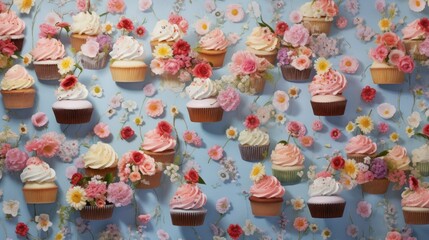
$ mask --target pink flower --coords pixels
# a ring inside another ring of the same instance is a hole
[[[196,66],[192,69],[192,73],[195,77],[200,78],[210,78],[212,74],[212,67],[206,62],[202,62],[195,65]]]
[[[313,137],[309,136],[301,136],[303,137],[299,137],[299,140],[300,142],[303,146],[308,148],[312,146],[314,142],[314,141]]]
[[[429,38],[427,38],[419,45],[419,49],[418,49],[420,54],[427,56],[429,56]]]
[[[295,10],[291,12],[289,16],[290,21],[296,24],[300,23],[301,22],[303,18],[302,14],[297,10]]]
[[[399,60],[405,55],[405,52],[397,49],[393,49],[389,54],[389,62],[388,60],[389,64],[390,64],[395,66],[399,64]]]
[[[243,9],[241,5],[239,4],[228,4],[226,8],[225,15],[228,20],[235,23],[243,20],[245,14]]]
[[[143,26],[138,26],[135,31],[136,35],[141,38],[145,35],[146,31],[146,28]]]
[[[369,203],[365,201],[360,201],[357,206],[356,213],[357,211],[357,214],[364,218],[368,218],[371,215],[372,211],[372,205]]]
[[[423,0],[409,0],[408,3],[409,1],[409,6],[410,10],[411,10],[415,12],[419,12],[423,11],[426,5],[426,2]]]
[[[109,0],[107,4],[107,8],[108,12],[112,14],[119,13],[123,13],[125,9],[126,6],[124,0]]]
[[[386,4],[385,0],[376,0],[375,2],[375,6],[376,10],[380,13],[383,13],[385,10]]]
[[[44,157],[51,158],[56,155],[59,150],[61,143],[60,139],[59,134],[58,134],[54,132],[50,132],[45,134],[40,138],[33,139],[27,142],[25,146],[26,150],[30,152],[35,151],[37,155]]]
[[[216,203],[216,210],[217,210],[219,214],[225,214],[230,208],[230,203],[228,198],[224,197],[219,199],[218,199]]]
[[[319,120],[314,120],[312,124],[312,130],[317,132],[322,130],[323,128],[323,122]]]
[[[405,73],[409,73],[413,72],[415,66],[414,63],[413,59],[409,56],[404,56],[399,59],[398,66],[399,70]]]
[[[299,232],[303,232],[307,229],[309,225],[307,219],[304,217],[299,217],[295,218],[293,225],[295,229]]]
[[[82,12],[88,10],[88,3],[87,5],[88,1],[86,0],[77,0],[76,2],[76,6],[78,10],[78,11]]]
[[[217,161],[221,159],[223,156],[223,149],[222,147],[218,145],[215,145],[208,150],[208,154],[210,158]]]
[[[194,140],[197,136],[196,132],[195,131],[187,130],[183,133],[183,139],[186,143],[191,144],[195,141]]]
[[[178,77],[180,82],[187,82],[192,80],[192,75],[187,71],[180,71],[180,73]]]
[[[356,177],[356,182],[359,184],[363,184],[374,180],[374,175],[371,171],[367,171],[363,172],[362,171],[358,172],[358,173]]]
[[[129,178],[132,183],[133,181],[133,183],[141,180],[141,176],[139,172],[131,172],[128,177]]]
[[[301,24],[295,24],[285,32],[283,39],[286,43],[292,45],[292,47],[296,47],[303,46],[307,45],[309,43],[310,35],[308,29],[307,29]]]
[[[38,112],[34,114],[33,114],[31,118],[32,124],[36,127],[41,127],[45,126],[48,122],[49,120],[44,112]]]
[[[164,70],[168,73],[172,75],[174,75],[179,71],[180,67],[179,61],[173,58],[171,58],[167,60],[164,67]]]
[[[332,177],[332,174],[330,172],[326,171],[322,171],[316,174],[316,178],[323,178]]]
[[[291,65],[293,67],[296,69],[301,71],[306,69],[310,68],[311,64],[311,61],[309,57],[305,55],[300,55],[292,60]]]
[[[88,38],[86,42],[81,47],[82,54],[88,57],[93,58],[97,55],[100,49],[100,45],[99,44],[96,40],[95,38]]]
[[[370,54],[373,59],[374,60],[380,62],[384,62],[384,60],[388,55],[389,52],[386,46],[382,45],[378,45],[375,49],[371,49],[370,52]]]
[[[156,172],[156,166],[155,161],[152,157],[146,156],[146,157],[143,162],[143,164],[139,166],[139,169],[142,174],[145,175],[151,176],[155,174]]]
[[[240,100],[240,95],[236,89],[231,87],[227,87],[229,88],[220,91],[217,97],[217,100],[220,105],[224,111],[228,111],[227,112],[236,110],[240,103],[241,99]]]
[[[55,36],[58,32],[58,28],[49,24],[45,23],[44,23],[40,25],[39,28],[40,29],[39,38],[49,38]]]
[[[341,131],[337,128],[333,128],[330,132],[330,137],[334,140],[338,140],[342,135]]]
[[[149,214],[142,214],[138,216],[137,219],[140,224],[145,225],[151,220],[151,215]]]
[[[246,128],[250,129],[254,129],[258,127],[259,127],[260,123],[259,119],[256,115],[252,114],[251,114],[247,116],[244,123],[243,123]]]
[[[146,114],[153,118],[158,117],[162,115],[164,111],[164,106],[162,100],[158,99],[150,99],[146,104],[145,108],[146,110]]]
[[[76,168],[81,169],[83,169],[85,166],[85,164],[82,157],[80,157],[75,160],[75,164]]]
[[[277,111],[284,112],[288,109],[289,105],[289,97],[287,93],[283,91],[279,90],[277,90],[274,94],[273,98],[272,103],[274,107]]]
[[[354,74],[357,70],[359,67],[359,63],[357,59],[353,57],[349,56],[343,56],[340,61],[339,65],[340,71],[344,72],[345,73]]]
[[[347,235],[353,238],[356,238],[358,235],[359,231],[357,226],[353,224],[351,224],[347,226],[347,230],[346,231]]]
[[[214,0],[205,0],[204,4],[204,8],[207,13],[209,13],[213,12],[216,8],[216,6]]]
[[[347,27],[348,22],[347,18],[344,17],[344,16],[340,16],[337,18],[336,25],[339,29],[343,29]]]
[[[94,128],[93,130],[95,135],[102,139],[103,138],[107,138],[110,134],[109,126],[105,123],[101,122],[99,122]]]
[[[240,39],[241,37],[240,35],[234,32],[233,33],[229,33],[227,37],[228,40],[231,44],[232,45],[236,44]]]
[[[146,97],[151,97],[156,93],[156,89],[154,85],[151,83],[147,84],[143,89],[143,92]]]
[[[140,11],[145,11],[152,7],[152,0],[139,0],[139,7]]]
[[[150,65],[151,70],[154,74],[159,75],[163,74],[164,72],[164,70],[165,62],[159,59],[154,58],[151,62]]]
[[[74,166],[70,166],[66,168],[66,175],[67,179],[71,179],[74,174],[78,172],[76,167]]]
[[[170,238],[169,234],[162,229],[159,229],[157,232],[157,234],[158,240],[169,240]]]
[[[6,154],[5,164],[8,171],[13,171],[18,172],[23,170],[26,166],[26,162],[29,157],[28,157],[27,153],[26,153],[22,151],[17,148],[11,148]]]
[[[107,201],[112,203],[117,207],[125,206],[130,204],[133,196],[133,192],[130,186],[127,184],[123,182],[119,182],[115,183],[110,183],[107,189]]]
[[[1,143],[0,146],[0,156],[1,158],[5,158],[6,155],[8,151],[12,148],[10,144],[6,143]]]
[[[107,190],[107,184],[105,183],[91,182],[90,181],[88,185],[85,189],[86,196],[90,198],[103,198]]]
[[[388,232],[386,236],[385,240],[402,240],[402,237],[400,233],[395,231],[390,231],[392,232]]]
[[[377,127],[379,132],[383,134],[388,132],[389,130],[389,126],[388,124],[384,122],[380,122]]]
[[[296,121],[291,121],[287,123],[286,127],[288,134],[289,134],[293,137],[294,137],[298,138],[303,136],[306,134],[306,130],[305,126],[301,123]]]

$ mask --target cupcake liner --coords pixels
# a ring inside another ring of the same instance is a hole
[[[364,163],[364,159],[367,157],[370,157],[372,159],[377,155],[375,154],[370,154],[372,155],[364,154],[346,154],[348,160],[349,159],[353,159],[357,162],[355,163]]]
[[[390,183],[388,179],[387,178],[384,178],[380,179],[375,179],[372,181],[362,184],[362,191],[366,193],[373,194],[382,194],[386,193]]]
[[[112,175],[112,176],[116,176],[117,171],[117,167],[112,167],[110,168],[97,169],[89,168],[85,168],[85,176],[92,177],[96,175],[100,175],[100,176],[104,177],[109,173],[113,174]]]
[[[346,203],[345,202],[343,203],[322,203],[324,204],[316,203],[318,204],[312,203],[308,203],[308,206],[312,217],[315,218],[342,218]]]
[[[75,53],[81,51],[81,46],[86,43],[87,39],[87,38],[91,37],[95,37],[93,36],[82,34],[72,34],[70,37],[70,43],[73,50],[74,48]]]
[[[405,73],[401,72],[397,67],[394,67],[386,65],[385,67],[379,67],[375,68],[371,67],[370,68],[372,79],[375,84],[401,84],[404,82],[405,78]]]
[[[251,80],[250,78],[250,86],[253,90],[254,88],[255,94],[257,94],[262,93],[264,90],[266,80],[264,79],[256,79],[252,78]]]
[[[319,34],[324,33],[327,35],[329,35],[331,29],[332,21],[334,20],[327,20],[324,18],[317,18],[307,17],[303,17],[303,25],[309,30],[310,34],[314,35],[318,35]]]
[[[404,210],[403,208],[403,214],[405,223],[408,224],[413,224],[418,225],[429,224],[429,208],[428,211],[414,211]]]
[[[17,48],[17,51],[20,52],[22,51],[24,41],[24,37],[20,38],[11,38],[11,40]]]
[[[421,175],[425,177],[429,176],[429,162],[422,163],[420,162],[416,164],[416,167],[419,171]]]
[[[86,206],[81,210],[80,211],[80,215],[82,219],[89,220],[103,220],[108,219],[112,217],[115,206],[113,204],[109,204],[104,207],[90,206]]]
[[[214,50],[198,49],[197,51],[200,58],[204,59],[211,64],[213,68],[220,68],[223,66],[225,57],[226,55],[227,49],[221,50]]]
[[[292,185],[297,184],[301,182],[301,177],[297,174],[301,171],[303,171],[303,169],[297,170],[279,170],[272,168],[272,174],[283,184],[288,185]]]
[[[426,55],[422,54],[420,54],[419,48],[420,44],[425,40],[423,39],[419,39],[421,40],[403,40],[406,50],[416,61],[425,61],[429,58]]]
[[[222,120],[223,113],[223,109],[221,107],[209,108],[193,108],[187,107],[190,119],[193,122],[218,122]]]
[[[86,123],[90,121],[92,116],[93,108],[83,109],[57,109],[53,108],[54,113],[57,123],[64,124],[77,124]]]
[[[139,67],[115,67],[111,65],[110,64],[110,69],[113,81],[118,82],[143,82],[145,79],[147,69],[146,65]]]
[[[301,71],[289,65],[282,65],[281,67],[281,71],[284,79],[287,81],[304,81],[309,80],[312,69],[312,68],[305,69]]]
[[[56,185],[55,187],[45,188],[22,188],[25,200],[28,204],[41,204],[52,203],[56,202],[58,188]]]
[[[344,101],[328,102],[315,102],[311,101],[310,100],[314,115],[319,116],[339,116],[344,115],[345,110],[347,102],[347,100],[342,100]]]
[[[157,187],[160,186],[162,174],[162,171],[157,171],[154,175],[150,176],[143,176],[141,181],[137,184],[134,186],[138,189],[152,189]]]
[[[175,157],[175,150],[169,150],[161,152],[155,152],[151,151],[143,150],[145,154],[149,155],[150,156],[155,159],[156,162],[160,162],[167,165],[168,164],[174,163]]]
[[[61,74],[58,72],[58,68],[57,64],[34,64],[34,69],[36,73],[38,80],[58,80],[61,78]]]
[[[252,162],[256,161],[260,161],[264,159],[268,156],[269,146],[269,144],[260,146],[255,146],[245,145],[239,144],[239,149],[241,156],[242,159],[246,161],[250,161]]]
[[[89,57],[82,54],[78,54],[80,64],[81,64],[84,69],[91,69],[96,70],[105,68],[109,55],[104,53],[99,53],[96,57],[92,58]]]
[[[27,89],[15,90],[1,90],[2,98],[5,108],[10,109],[22,109],[29,108],[33,107],[36,93],[35,89],[31,88]]]
[[[283,202],[283,198],[274,198],[270,199],[264,198],[256,198],[258,197],[250,196],[249,199],[251,206],[252,212],[254,216],[259,216],[263,217],[270,216],[279,216],[281,213],[282,206]]]
[[[170,214],[172,222],[173,225],[180,226],[199,226],[204,224],[205,217],[207,210],[203,208],[195,210],[170,209]]]

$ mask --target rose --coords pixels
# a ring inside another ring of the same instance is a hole
[[[138,216],[137,219],[139,223],[143,225],[147,224],[150,220],[151,219],[151,215],[147,214],[142,214]]]
[[[164,66],[164,70],[170,74],[175,75],[180,70],[180,66],[179,61],[173,58],[169,59],[168,60]]]
[[[294,47],[304,46],[309,42],[310,36],[309,32],[304,26],[300,24],[296,24],[289,29],[284,34],[283,40]]]
[[[259,127],[260,123],[260,122],[259,118],[255,115],[253,114],[251,114],[247,116],[244,123],[243,123],[246,128],[250,129],[254,129],[258,127]]]
[[[134,164],[138,165],[142,164],[145,159],[145,158],[144,154],[139,151],[133,151],[131,155],[131,160],[132,160]]]
[[[419,26],[427,33],[429,33],[429,19],[427,18],[422,18],[418,23]]]
[[[372,101],[375,98],[376,94],[376,89],[369,87],[371,86],[366,86],[362,89],[361,94],[361,96],[362,100],[368,103]]]
[[[241,66],[241,71],[242,69],[243,74],[251,74],[255,72],[256,72],[257,68],[257,61],[256,63],[255,59],[247,58],[246,60],[245,58]]]
[[[65,90],[69,90],[73,88],[77,83],[78,81],[77,77],[73,75],[68,75],[61,81],[60,86]]]
[[[405,54],[403,51],[396,49],[395,49],[391,51],[388,56],[389,60],[389,64],[394,65],[398,65],[399,61]]]
[[[130,126],[126,126],[122,128],[120,132],[121,138],[121,139],[126,140],[127,140],[134,136],[134,132],[132,128]]]
[[[338,170],[343,169],[345,164],[345,160],[341,156],[337,156],[333,158],[332,158],[330,163],[332,168],[336,170]]]
[[[239,226],[241,225],[235,224],[230,224],[227,230],[228,233],[231,238],[235,240],[239,238],[240,238],[240,237],[243,233],[243,231],[241,227]]]
[[[409,182],[409,188],[414,191],[415,189],[416,191],[419,187],[419,182],[414,176],[410,176],[409,179],[408,184]]]
[[[300,56],[292,60],[291,66],[300,71],[302,71],[309,68],[311,63],[310,58],[304,55],[302,56]]]
[[[173,129],[173,127],[168,122],[163,120],[164,121],[160,121],[157,125],[157,130],[158,134],[162,135],[166,135],[168,136],[172,133]]]
[[[142,165],[139,166],[139,170],[145,175],[147,175],[151,176],[155,174],[156,170],[156,165],[154,159],[149,157],[145,159]]]
[[[176,55],[189,55],[191,48],[188,42],[184,41],[186,40],[179,39],[173,46],[173,54]]]
[[[285,32],[286,31],[287,31],[289,27],[287,23],[283,21],[278,21],[280,22],[277,22],[275,30],[275,34],[280,35],[278,36],[283,36]]]
[[[117,29],[121,30],[124,29],[129,32],[130,32],[134,29],[134,25],[132,21],[128,18],[124,17],[122,17],[118,23],[117,25]]]
[[[18,48],[15,45],[10,39],[5,39],[7,40],[0,40],[0,52],[8,57],[9,57],[14,54],[15,50],[16,52]]]
[[[211,77],[212,73],[212,69],[210,65],[211,64],[209,64],[205,62],[200,62],[202,63],[199,63],[193,68],[192,73],[195,77],[200,78],[207,78]]]
[[[399,70],[405,73],[409,73],[413,72],[415,66],[414,63],[413,59],[409,56],[404,56],[399,59],[398,66]]]
[[[371,57],[376,61],[381,62],[383,62],[388,55],[388,51],[387,47],[383,45],[380,45],[375,48],[376,49],[371,49],[370,52]]]
[[[298,122],[294,121],[292,121],[288,123],[287,128],[288,133],[293,137],[297,137],[299,134],[301,130],[301,126]]]
[[[88,57],[93,58],[96,56],[100,49],[100,45],[96,40],[95,38],[89,38],[86,42],[86,43],[81,46],[81,48],[82,54]]]
[[[389,47],[395,47],[398,43],[400,40],[398,36],[395,33],[391,32],[387,32],[381,35],[379,40],[381,44],[384,44]]]
[[[429,124],[427,124],[425,125],[424,126],[422,130],[422,133],[427,136],[429,137]]]
[[[23,222],[19,222],[16,226],[15,231],[16,234],[20,236],[25,237],[27,236],[29,230],[28,226],[24,223]]]
[[[198,183],[199,179],[199,175],[197,171],[193,168],[189,170],[184,177],[187,182],[190,183]]]
[[[74,173],[71,178],[70,183],[71,184],[74,186],[78,184],[81,180],[83,177],[81,173]]]

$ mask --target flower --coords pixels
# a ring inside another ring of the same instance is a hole
[[[77,9],[81,12],[89,10],[88,9],[88,3],[87,5],[88,1],[86,0],[78,0],[76,1],[76,5]]]
[[[141,126],[143,123],[143,118],[141,116],[137,116],[134,118],[134,122],[137,126]]]
[[[347,27],[348,22],[347,18],[343,16],[339,16],[336,21],[336,25],[339,29],[343,29]]]
[[[3,201],[3,209],[2,209],[4,214],[7,215],[11,215],[9,216],[16,217],[18,215],[19,207],[20,206],[19,201],[15,200],[6,200],[8,201]]]
[[[23,222],[19,222],[19,224],[18,222],[15,228],[15,233],[20,236],[25,237],[27,236],[29,230],[28,226],[24,223]]]
[[[8,151],[7,150],[5,161],[6,168],[8,171],[12,171],[17,172],[22,171],[26,166],[26,162],[29,157],[28,156],[26,152],[24,152],[17,148],[13,148]]]
[[[113,183],[109,184],[107,191],[107,201],[112,203],[117,207],[125,206],[130,204],[133,196],[133,192],[130,186],[123,182],[116,182],[118,183]]]
[[[126,140],[131,139],[134,135],[135,134],[133,130],[130,126],[126,126],[122,128],[120,132],[121,139]]]
[[[33,0],[17,0],[14,2],[21,13],[24,13],[29,14],[29,13],[31,9],[34,5],[35,1]]]
[[[381,19],[378,23],[378,25],[381,31],[389,31],[391,27],[392,23],[391,23],[390,19],[386,18]]]
[[[147,225],[145,224],[149,223],[150,219],[151,219],[151,215],[149,214],[140,214],[137,218],[138,222],[143,225]]]
[[[309,226],[310,230],[314,233],[318,231],[319,229],[317,224],[310,224]]]
[[[403,72],[406,73],[412,73],[415,67],[414,60],[409,56],[404,56],[400,58],[398,64],[398,69]]]
[[[81,46],[81,50],[82,54],[90,58],[95,58],[98,53],[100,49],[100,45],[96,40],[96,38],[90,38]]]
[[[170,136],[173,130],[173,126],[169,123],[167,121],[161,120],[157,125],[156,130],[159,135],[163,136]]]
[[[425,124],[422,129],[422,133],[427,136],[429,136],[429,124]]]
[[[365,116],[360,116],[356,118],[356,122],[355,120],[357,126],[364,134],[368,134],[369,133],[373,130],[374,126],[371,117],[364,115]]]
[[[261,163],[257,163],[255,164],[254,164],[251,170],[250,177],[251,180],[255,182],[257,182],[265,176],[265,168],[263,164]]]
[[[137,103],[135,101],[131,100],[127,100],[123,102],[122,102],[121,106],[128,112],[133,112],[136,108],[137,110]]]
[[[275,119],[276,123],[283,124],[284,124],[286,120],[287,120],[285,115],[282,113],[278,113],[275,115]]]
[[[389,125],[383,122],[382,122],[380,123],[379,123],[377,127],[379,132],[381,133],[385,133],[389,131]]]
[[[62,75],[64,75],[72,71],[72,69],[75,65],[76,64],[73,58],[69,57],[64,57],[57,65],[59,70],[58,72]],[[74,75],[70,75],[68,76],[72,76]]]
[[[300,232],[304,232],[307,229],[309,225],[307,219],[304,217],[299,217],[295,218],[293,225],[296,230]]]
[[[203,35],[207,34],[210,30],[210,25],[211,25],[210,21],[206,18],[201,18],[197,20],[195,24],[195,29],[198,35]]]
[[[348,133],[350,133],[354,131],[356,127],[356,126],[353,122],[349,121],[345,128]]]
[[[156,93],[156,89],[155,86],[151,83],[148,84],[144,86],[146,87],[143,88],[143,92],[146,97],[150,97],[154,95]]]
[[[351,56],[343,56],[340,61],[339,67],[341,71],[345,73],[354,74],[357,70],[359,67],[359,63],[357,59]]]
[[[289,97],[293,98],[297,98],[299,95],[300,89],[298,87],[292,86],[294,87],[290,87],[288,90],[288,93]]]
[[[192,168],[185,174],[184,178],[186,181],[186,182],[191,184],[194,183],[198,183],[200,177],[199,176],[198,172],[193,168]]]
[[[425,1],[423,0],[409,0],[408,3],[409,3],[409,7],[412,11],[417,12],[419,12],[423,11],[426,5]]]
[[[331,233],[330,229],[326,228],[324,230],[323,228],[321,235],[324,240],[325,240],[330,237],[331,237]]]
[[[162,229],[159,229],[157,232],[157,234],[158,240],[166,240],[170,239],[170,238],[169,234]]]
[[[330,132],[330,137],[334,140],[339,140],[337,139],[341,138],[342,134],[341,131],[337,128],[333,128]]]
[[[275,34],[277,34],[279,36],[283,36],[285,32],[286,31],[287,31],[289,27],[287,23],[283,21],[278,21],[276,24],[275,30]]]
[[[308,30],[301,24],[295,24],[284,33],[283,40],[285,43],[293,47],[297,47],[304,46],[308,44],[310,39],[310,34]]]
[[[223,156],[223,149],[222,147],[218,145],[215,145],[208,150],[208,154],[210,158],[217,161],[221,159]]]
[[[358,170],[356,162],[354,159],[347,159],[346,161],[345,159],[344,167],[343,169],[344,173],[353,178],[357,178],[356,177],[358,173]]]
[[[256,115],[252,114],[251,114],[247,116],[244,123],[243,123],[246,128],[250,129],[254,129],[259,127],[260,123],[259,119]]]
[[[117,29],[119,30],[123,30],[128,32],[132,32],[134,29],[134,24],[130,19],[125,17],[121,17],[121,18],[116,26]],[[121,1],[123,0],[118,0]],[[112,0],[114,1],[116,0]]]
[[[102,32],[106,34],[112,34],[114,30],[115,30],[113,25],[110,21],[106,21],[103,25],[102,23]]]
[[[373,173],[374,177],[374,178],[379,179],[386,177],[387,175],[388,170],[387,165],[384,159],[380,158],[376,158],[371,161],[370,171]]]
[[[170,109],[170,113],[173,117],[177,117],[180,113],[178,107],[173,105],[173,107],[172,105]]]
[[[192,69],[192,73],[195,77],[200,78],[204,78],[202,79],[209,78],[210,78],[212,74],[212,68],[209,63],[205,62],[201,62],[201,63],[196,64],[194,68]]]
[[[23,135],[27,134],[28,132],[28,130],[26,124],[22,124],[22,122],[19,127],[20,134]]]
[[[101,97],[103,94],[103,88],[99,85],[97,84],[91,87],[91,94],[95,97]]]
[[[408,126],[407,126],[405,130],[405,132],[406,132],[408,137],[412,137],[415,133],[414,129],[412,127]]]
[[[361,94],[361,96],[362,100],[368,103],[373,101],[372,100],[375,98],[376,94],[376,90],[375,89],[370,87],[371,86],[366,86],[362,89]]]
[[[83,177],[84,176],[80,173],[76,172],[72,175],[70,182],[71,184],[75,186],[76,185],[80,182]]]
[[[107,11],[112,14],[119,13],[123,13],[125,9],[126,5],[124,1],[125,0],[109,0],[107,4]]]
[[[28,66],[31,62],[32,64],[32,55],[28,53],[22,56],[22,61],[25,66]]]
[[[232,87],[229,87],[225,89],[220,91],[217,97],[217,101],[225,112],[226,110],[227,112],[236,110],[240,103],[241,99],[240,100],[240,95],[237,90]]]
[[[372,205],[368,202],[364,201],[360,201],[357,206],[356,210],[357,214],[364,218],[367,218],[371,215],[372,211]]]
[[[356,238],[358,235],[359,231],[357,226],[353,224],[349,224],[351,225],[348,225],[346,231],[347,235],[353,238]]]
[[[408,125],[412,127],[412,128],[416,128],[420,125],[421,119],[419,112],[414,111],[408,118],[407,116],[407,121]]]
[[[394,132],[390,134],[389,137],[390,140],[395,143],[396,142],[399,140],[399,134],[396,132]]]
[[[293,137],[295,137],[297,138],[305,135],[306,134],[306,130],[305,126],[301,123],[297,121],[292,121],[288,122],[286,127],[288,134],[289,134]]]
[[[47,232],[52,225],[52,223],[49,218],[49,215],[47,214],[40,214],[40,215],[35,217],[35,222],[37,223],[36,228],[39,230],[43,229],[42,230],[46,232]]]
[[[67,191],[66,198],[67,203],[69,203],[73,208],[77,210],[82,210],[84,206],[85,208],[87,197],[86,199],[86,194],[84,189],[82,187],[78,186],[73,186]]]
[[[396,111],[396,108],[392,105],[388,103],[381,103],[377,108],[377,112],[381,118],[382,117],[384,119],[389,119],[393,117]]]
[[[312,146],[314,142],[314,141],[313,137],[309,136],[302,136],[298,138],[300,139],[299,140],[300,142],[303,146],[308,148]]]
[[[58,28],[54,26],[47,23],[42,23],[39,27],[40,32],[39,34],[39,38],[50,38],[54,36],[58,33]]]
[[[76,76],[74,75],[68,75],[63,79],[61,80],[60,85],[64,90],[69,90],[75,87],[78,82],[78,80]]]
[[[135,31],[135,33],[138,37],[142,38],[145,34],[146,32],[146,28],[143,26],[138,26]]]
[[[139,0],[139,10],[144,12],[145,11],[151,8],[152,6],[152,0]]]
[[[392,231],[388,232],[385,238],[385,240],[401,240],[403,239],[400,233],[395,231]],[[417,1],[419,0],[414,0]]]
[[[299,197],[295,199],[291,199],[291,203],[295,211],[296,210],[302,210],[305,206],[304,199],[303,199],[300,197]]]
[[[323,125],[322,121],[318,120],[314,120],[312,124],[312,128],[314,132],[315,131],[317,132],[322,130],[323,129]]]
[[[38,112],[34,114],[33,114],[31,118],[32,124],[36,127],[41,127],[45,126],[48,122],[48,120],[49,120],[44,112]]]
[[[322,57],[316,60],[314,65],[315,69],[319,75],[323,74],[327,72],[328,72],[332,65],[331,64],[328,60]]]
[[[277,111],[284,112],[288,109],[289,105],[289,97],[287,93],[283,91],[279,90],[277,90],[274,94],[273,98],[272,103],[274,107]]]
[[[230,204],[229,199],[225,197],[218,199],[216,203],[216,210],[221,214],[225,214],[229,210],[231,205]]]
[[[100,138],[107,138],[110,134],[109,126],[106,123],[100,122],[98,123],[97,123],[93,130],[95,135],[96,135]]]
[[[245,14],[243,9],[241,5],[239,4],[228,4],[226,8],[225,15],[228,20],[235,23],[239,22],[243,20]]]
[[[289,20],[294,23],[297,24],[301,22],[303,18],[302,14],[297,10],[295,10],[291,12],[289,16]]]
[[[238,136],[238,132],[237,129],[231,126],[225,131],[226,133],[226,135],[228,139],[234,139]]]
[[[344,168],[345,166],[345,161],[343,157],[341,156],[336,156],[332,158],[330,162],[330,166],[334,169],[336,170],[340,170]]]
[[[164,111],[164,107],[163,103],[161,99],[149,99],[151,100],[147,101],[145,108],[146,110],[146,114],[153,118],[158,117],[162,115]]]
[[[233,239],[236,240],[240,238],[240,237],[243,233],[243,231],[241,227],[239,226],[241,225],[235,224],[230,224],[227,230],[228,235]]]

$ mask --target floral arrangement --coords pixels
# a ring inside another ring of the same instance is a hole
[[[278,53],[277,58],[279,67],[280,66],[285,66],[289,65],[296,69],[301,71],[306,69],[311,68],[311,62],[312,54],[313,54],[311,49],[307,47],[303,46],[302,46],[298,48],[281,48]]]
[[[86,43],[81,46],[81,51],[83,55],[88,57],[90,58],[94,58],[98,55],[102,53],[107,54],[111,51],[112,47],[112,38],[108,35],[104,34],[100,34],[95,38],[88,38],[86,42]]]
[[[303,6],[301,9],[305,6],[305,8],[310,8],[306,11],[311,11],[315,13],[317,13],[318,17],[321,18],[323,17],[332,18],[339,14],[339,10],[338,6],[334,0],[312,0],[312,1]]]
[[[4,40],[0,39],[0,70],[3,70],[12,66],[15,58],[17,58],[16,52],[18,49],[13,42],[9,39]]]
[[[153,176],[157,171],[161,171],[162,167],[157,164],[153,158],[145,154],[141,151],[129,151],[123,155],[118,164],[119,174],[120,180],[127,183],[129,179],[135,186],[142,182],[145,185],[145,176]]]
[[[371,160],[368,156],[364,161],[365,162],[360,162],[357,164],[359,171],[357,175],[356,180],[357,184],[363,184],[371,182],[375,180],[382,180],[385,179],[388,185],[387,179],[389,172],[388,166],[384,159],[379,157],[372,159]],[[377,183],[373,183],[374,185],[379,184],[383,184],[379,181]],[[387,188],[384,189],[387,190]]]
[[[182,33],[185,34],[187,33],[189,26],[189,24],[187,20],[182,16],[178,14],[171,12],[168,18],[168,22],[171,24],[176,24]]]

